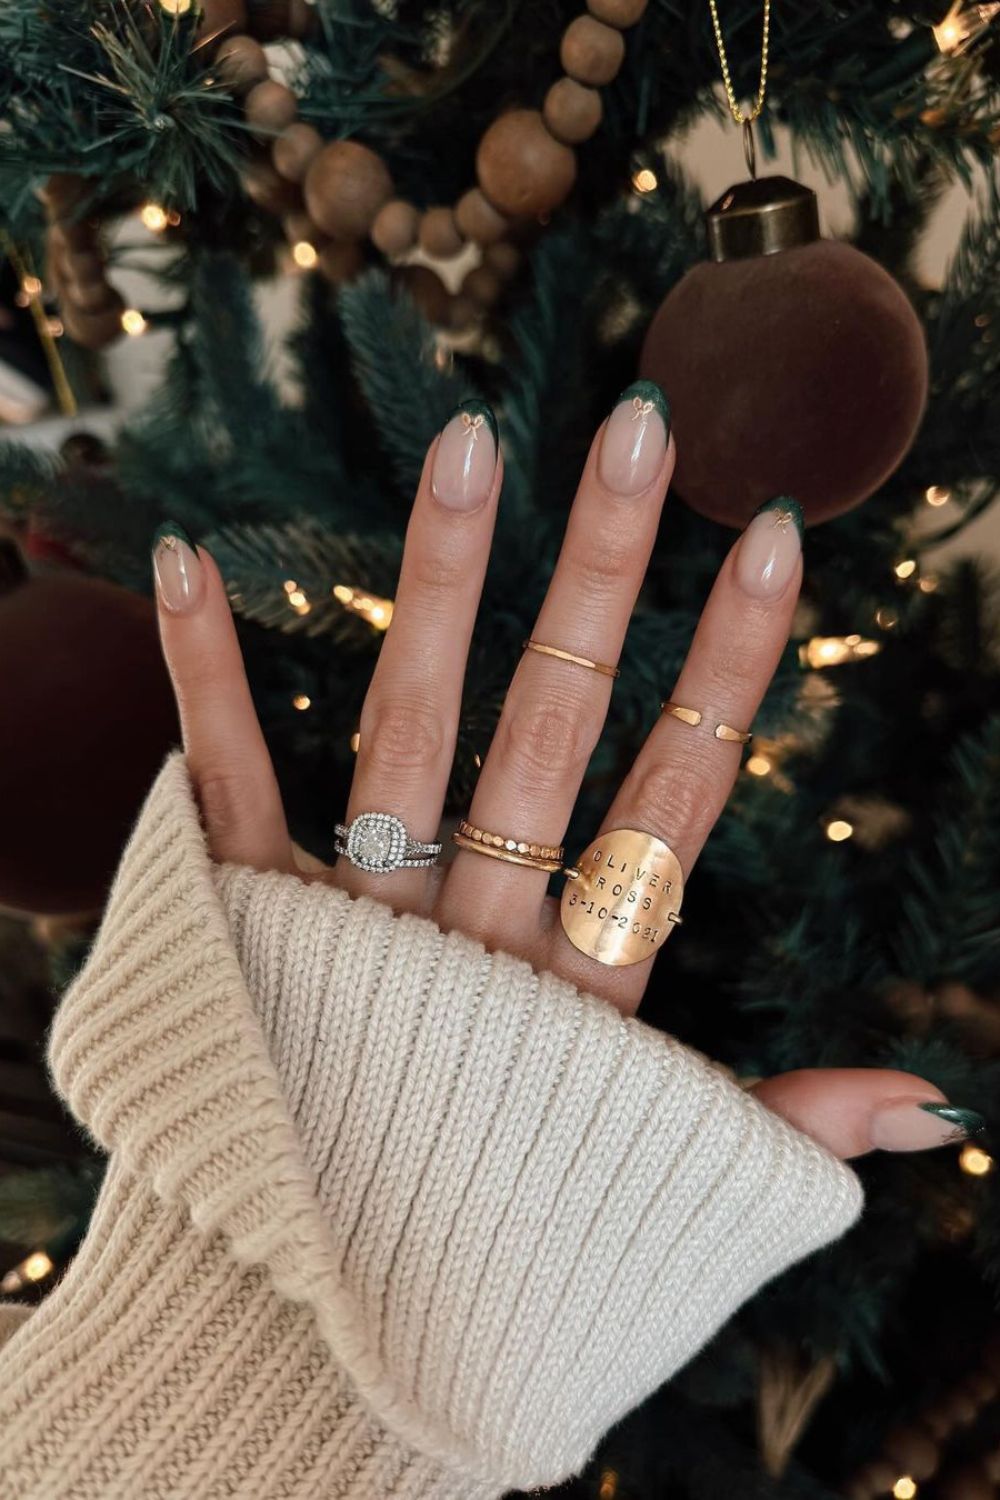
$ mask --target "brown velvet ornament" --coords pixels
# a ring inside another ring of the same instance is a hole
[[[481,139],[477,153],[477,170],[480,187],[488,200],[501,212],[513,216],[549,213],[566,199],[573,186],[576,174],[576,160],[573,150],[552,138],[538,110],[516,109],[503,114],[490,125]]]
[[[247,18],[244,0],[200,0],[201,19],[198,30],[199,38],[213,38],[223,33],[243,31],[247,23]]]
[[[928,382],[927,353],[921,325],[900,287],[879,264],[843,242],[820,240],[771,254],[695,266],[668,295],[650,326],[640,360],[640,375],[661,384],[669,397],[677,446],[676,490],[693,509],[711,519],[742,528],[760,503],[782,493],[800,501],[808,523],[820,522],[849,509],[870,495],[895,469],[913,441],[926,402]]]
[[[0,905],[48,915],[99,909],[126,838],[160,761],[179,737],[173,700],[159,648],[154,611],[149,600],[100,580],[69,572],[22,578],[9,542],[0,556],[0,700],[7,706],[0,746],[0,804],[4,808],[0,856]]]
[[[360,240],[366,237],[379,210],[392,196],[393,186],[388,169],[378,154],[360,143],[348,139],[328,143],[311,163],[304,184],[306,206],[315,223],[334,238]]]

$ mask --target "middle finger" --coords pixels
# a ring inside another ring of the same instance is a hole
[[[668,405],[659,387],[643,380],[626,389],[594,441],[569,518],[561,552],[531,640],[614,670],[654,543],[673,459]],[[472,826],[511,841],[553,847],[562,842],[589,758],[600,735],[610,700],[613,676],[571,660],[527,649],[518,665],[467,817]],[[491,944],[501,943],[529,957],[548,880],[547,872],[459,849],[441,896],[441,919]]]

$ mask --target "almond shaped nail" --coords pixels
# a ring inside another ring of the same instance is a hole
[[[170,613],[183,614],[192,612],[200,603],[204,589],[204,579],[201,564],[194,544],[186,531],[179,523],[169,521],[162,524],[155,532],[153,546],[153,566],[157,591],[164,606]]]
[[[479,400],[468,400],[461,403],[440,434],[434,458],[430,487],[436,500],[447,508],[462,511],[473,511],[485,503],[491,491],[498,455],[498,430],[495,416],[489,404]]]
[[[768,501],[756,511],[737,545],[735,560],[735,579],[740,588],[751,597],[764,600],[780,598],[796,574],[801,555],[804,526],[801,508],[792,497],[782,496]]]
[[[598,470],[602,483],[615,494],[626,496],[640,494],[654,482],[662,466],[670,434],[670,410],[666,397],[660,387],[652,381],[636,381],[622,392],[607,422],[601,441]]]
[[[954,1106],[946,1102],[902,1098],[887,1101],[873,1113],[869,1130],[870,1143],[878,1149],[901,1152],[930,1149],[961,1140],[986,1128],[984,1118],[975,1111]]]

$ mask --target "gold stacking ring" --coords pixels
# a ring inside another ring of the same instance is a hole
[[[529,639],[523,643],[524,649],[529,650],[564,661],[579,665],[585,668],[613,678],[619,678],[620,670],[615,666],[595,661],[558,648]]]
[[[693,728],[699,726],[704,718],[700,711],[669,701],[661,703],[661,710]],[[721,741],[749,744],[752,739],[752,732],[740,730],[727,724],[719,722],[714,729],[714,736]]]
[[[503,861],[543,870],[552,873],[561,870],[565,846],[552,846],[509,838],[477,827],[465,820],[461,820],[458,831],[452,833],[452,840],[459,847]]]

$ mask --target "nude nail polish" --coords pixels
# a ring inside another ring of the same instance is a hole
[[[662,466],[670,434],[670,410],[666,397],[658,385],[649,381],[637,381],[623,391],[608,420],[602,437],[598,463],[599,476],[603,484],[615,494],[626,496],[640,494],[654,482]]]
[[[928,1149],[955,1142],[982,1131],[986,1125],[983,1117],[975,1111],[954,1106],[946,1102],[920,1100],[913,1098],[901,1098],[887,1101],[873,1114],[869,1129],[871,1144],[878,1149],[900,1152]]]
[[[751,597],[764,600],[776,599],[782,595],[794,576],[801,556],[804,527],[801,508],[793,498],[783,496],[768,501],[757,510],[738,543],[735,559],[735,578],[738,585]]]
[[[155,533],[153,547],[153,566],[157,590],[164,607],[173,614],[191,613],[200,603],[204,589],[203,571],[194,545],[184,528],[174,522],[165,522]]]
[[[492,487],[498,453],[498,430],[494,413],[489,405],[479,400],[469,400],[461,403],[440,434],[432,468],[431,487],[435,499],[447,508],[467,512],[478,509],[488,498]]]

